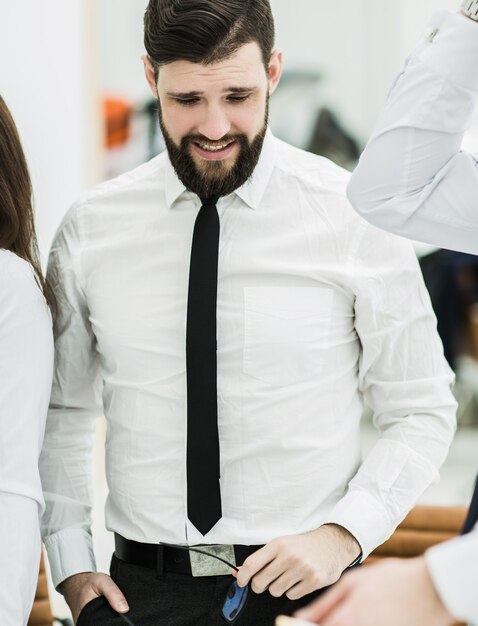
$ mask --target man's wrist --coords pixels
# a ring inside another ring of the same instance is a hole
[[[343,570],[359,563],[362,557],[362,549],[359,543],[352,533],[343,526],[333,523],[328,523],[321,526],[319,530],[323,529],[323,531],[330,533],[331,537],[336,540],[339,547],[339,552]]]
[[[70,576],[65,579],[57,586],[57,590],[61,595],[65,596],[65,590],[67,594],[68,592],[76,587],[81,587],[84,582],[90,575],[96,573],[92,571],[88,571],[86,572],[81,572]]]

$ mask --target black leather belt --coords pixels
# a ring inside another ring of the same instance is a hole
[[[207,576],[230,575],[232,568],[206,553],[210,552],[239,567],[252,554],[264,546],[260,545],[203,545],[191,546],[202,554],[179,547],[167,545],[144,543],[126,539],[120,535],[115,533],[115,556],[120,560],[132,564],[156,570],[159,575],[165,572],[184,574],[192,576]]]

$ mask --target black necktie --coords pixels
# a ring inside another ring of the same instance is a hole
[[[218,197],[204,200],[195,222],[191,252],[187,315],[186,348],[187,383],[187,496],[188,518],[204,536],[222,516],[220,486],[219,442],[217,416],[217,343],[216,322],[218,254],[220,227],[216,205]]]
[[[478,521],[478,477],[475,486],[475,487],[467,517],[462,530],[462,535],[472,531],[474,527]]]

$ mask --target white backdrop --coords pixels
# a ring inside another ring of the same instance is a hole
[[[20,133],[29,164],[34,186],[37,215],[37,226],[42,254],[44,260],[53,235],[64,212],[83,189],[98,177],[97,154],[99,113],[96,96],[97,89],[95,63],[91,58],[96,47],[94,33],[95,21],[92,10],[95,0],[0,0],[0,92],[12,112]]]
[[[10,106],[20,131],[29,161],[35,191],[39,240],[44,259],[60,218],[80,192],[102,176],[100,96],[106,92],[125,95],[133,100],[140,100],[147,96],[140,58],[142,51],[142,18],[148,0],[0,0],[0,92]],[[363,142],[369,135],[392,78],[406,54],[424,28],[427,17],[435,7],[458,8],[458,0],[310,0],[271,0],[276,20],[278,46],[284,50],[286,69],[306,68],[319,70],[323,77],[317,93],[318,100],[338,113],[348,129]]]

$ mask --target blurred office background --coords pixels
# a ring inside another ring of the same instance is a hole
[[[148,0],[0,0],[0,92],[13,112],[24,143],[34,183],[38,229],[42,257],[45,262],[52,237],[68,206],[89,186],[134,167],[162,149],[153,101],[144,79],[142,63],[142,18]],[[392,80],[403,63],[404,58],[425,30],[428,16],[437,8],[458,9],[459,0],[294,0],[271,0],[276,20],[277,46],[284,51],[284,78],[271,103],[271,128],[277,136],[295,145],[325,155],[351,170],[373,127]],[[464,503],[469,496],[478,458],[478,268],[475,257],[416,245],[416,250],[431,294],[447,356],[458,375],[456,392],[460,405],[460,428],[439,485],[432,485],[421,501],[429,503]],[[106,493],[102,451],[103,424],[99,422],[95,473],[96,499],[94,531],[99,569],[107,569],[112,549],[111,536],[104,530],[103,505]],[[478,118],[465,139],[465,148],[478,151]],[[366,418],[364,422],[364,452],[372,444],[375,434]],[[68,613],[57,593],[52,600],[58,616]]]

